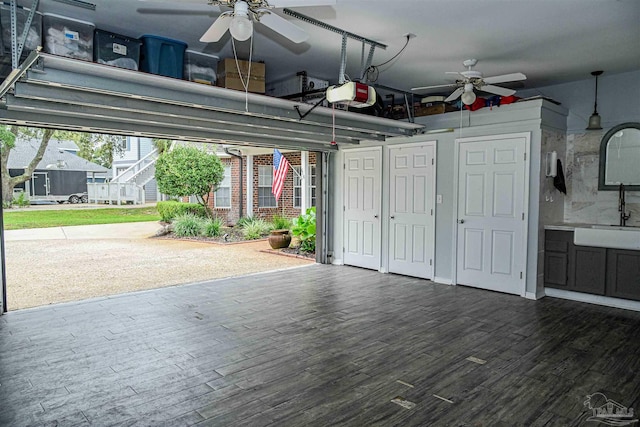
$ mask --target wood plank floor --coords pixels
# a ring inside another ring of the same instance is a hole
[[[428,281],[348,267],[314,265],[295,269],[14,312],[0,317],[0,426],[188,426],[579,426],[588,414],[583,404],[587,395],[599,392],[627,407],[640,411],[640,313],[548,298],[537,301],[470,288],[434,284]],[[396,397],[407,407],[391,402]]]

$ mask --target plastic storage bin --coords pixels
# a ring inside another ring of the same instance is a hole
[[[78,59],[89,61],[93,61],[93,42],[95,26],[91,23],[77,20],[53,14],[43,14],[43,20],[44,50],[48,53]]]
[[[142,45],[140,69],[146,72],[181,79],[183,78],[184,58],[187,44],[181,41],[171,39],[153,35],[144,35],[141,37]]]
[[[141,41],[139,40],[97,29],[96,28],[94,38],[94,61],[101,64],[105,64],[137,71],[139,68]]]
[[[27,55],[31,51],[42,45],[42,14],[36,11],[29,29],[23,49],[23,57]],[[2,32],[2,43],[5,56],[11,57],[11,13],[9,4],[2,3],[0,6],[0,25]],[[21,7],[17,7],[17,26],[18,42],[24,30],[24,27],[30,10]]]
[[[200,83],[212,85],[216,85],[217,63],[219,58],[213,55],[209,55],[189,50],[186,50],[185,54],[184,71],[184,79]]]

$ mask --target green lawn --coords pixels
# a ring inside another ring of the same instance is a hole
[[[143,208],[112,208],[90,209],[66,210],[29,210],[13,212],[10,210],[4,210],[4,226],[5,230],[66,226],[121,223],[132,222],[155,221],[159,221],[160,217],[155,207],[145,207]]]

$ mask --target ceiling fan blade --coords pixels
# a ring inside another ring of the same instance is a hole
[[[221,38],[228,30],[232,20],[231,12],[225,12],[218,17],[210,27],[202,36],[200,39],[200,41],[205,43],[216,42],[220,40]]]
[[[461,88],[456,89],[453,93],[446,98],[444,102],[450,102],[457,99],[458,98],[464,93],[464,88],[461,87]]]
[[[269,2],[269,4],[275,7],[280,8],[298,7],[315,6],[331,6],[337,4],[337,0],[274,0]]]
[[[409,90],[414,91],[418,91],[430,89],[441,88],[450,87],[454,87],[458,85],[454,83],[451,84],[435,85],[419,87],[414,87]]]
[[[263,24],[267,27],[287,38],[295,43],[300,43],[306,41],[309,36],[306,32],[299,27],[270,11],[266,10],[266,13],[259,18],[259,22]],[[258,11],[262,12],[263,10]]]
[[[499,95],[502,96],[510,96],[516,93],[516,91],[511,89],[504,88],[499,86],[489,85],[482,85],[478,87],[478,90]]]
[[[522,73],[510,73],[512,74],[507,74],[489,77],[483,78],[483,81],[487,84],[491,84],[508,82],[515,81],[526,80],[526,75]]]

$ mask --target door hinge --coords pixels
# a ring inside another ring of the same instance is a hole
[[[432,266],[433,265],[433,261],[431,258],[429,261],[429,265]]]
[[[435,163],[435,159],[432,158],[431,164],[434,165]]]
[[[343,206],[343,212],[346,211],[346,206]]]
[[[431,209],[430,212],[431,216],[433,216],[433,209]]]
[[[526,162],[527,158],[527,154],[525,151],[524,155],[524,159]]]
[[[520,272],[520,279],[524,278],[523,277],[523,272]]]
[[[525,214],[523,211],[522,216],[522,220],[525,220]]]
[[[343,169],[346,170],[346,163],[343,163]]]

